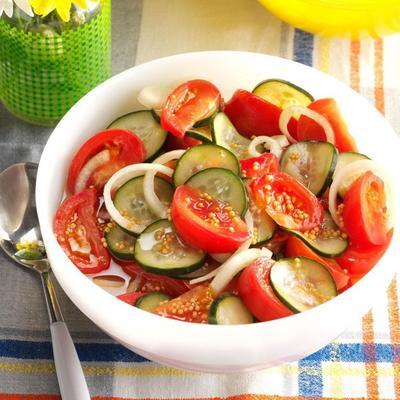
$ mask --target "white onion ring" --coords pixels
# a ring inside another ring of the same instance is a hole
[[[160,172],[171,177],[174,171],[170,168],[157,164],[139,163],[137,164],[129,165],[116,172],[108,181],[104,188],[103,196],[104,196],[105,205],[112,219],[120,226],[132,232],[132,222],[122,216],[114,205],[111,195],[112,190],[123,185],[125,183],[131,179],[144,174],[148,171]],[[145,226],[134,225],[144,230],[147,227]]]
[[[247,250],[250,246],[252,242],[253,238],[253,234],[254,226],[253,219],[250,211],[248,210],[245,215],[245,221],[247,225],[250,234],[250,238],[243,242],[237,250],[233,253],[215,253],[210,255],[213,259],[219,262],[224,263],[232,257],[237,254]],[[220,270],[223,264],[206,275],[193,279],[188,283],[192,284],[196,284],[207,280],[212,278],[217,275],[218,271]]]
[[[326,136],[327,142],[331,143],[335,146],[335,138],[333,129],[331,125],[327,119],[323,116],[315,111],[303,106],[297,105],[286,108],[282,111],[279,120],[279,127],[281,131],[288,139],[291,143],[295,143],[298,141],[293,138],[288,130],[288,124],[293,115],[297,114],[301,114],[306,116],[313,120],[321,126],[324,130]]]
[[[144,181],[144,196],[146,201],[153,213],[163,219],[167,218],[168,214],[168,208],[162,203],[158,197],[155,192],[154,185],[154,179],[157,172],[155,171],[149,171],[145,174]],[[179,159],[186,150],[175,150],[164,154],[159,157],[153,161],[153,164],[164,164],[170,161],[175,159]]]
[[[100,166],[110,161],[110,150],[104,149],[88,160],[80,171],[76,181],[74,189],[76,194],[85,189],[88,180],[94,171]]]
[[[139,93],[137,97],[138,102],[145,107],[149,109],[161,110],[168,96],[172,91],[175,87],[167,86],[147,86],[142,89]]]
[[[278,144],[283,148],[283,147],[287,147],[290,144],[287,137],[284,135],[274,135],[270,137],[279,143]]]
[[[282,148],[278,142],[278,141],[268,136],[258,136],[251,141],[248,148],[248,154],[252,157],[257,157],[261,155],[263,153],[258,152],[256,148],[258,145],[263,144],[266,149],[279,158],[280,158],[282,152]]]
[[[216,275],[210,285],[214,292],[218,293],[223,290],[236,274],[246,267],[251,263],[258,258],[262,256],[271,257],[272,253],[271,251],[265,248],[260,249],[258,248],[252,248],[235,254],[227,260],[224,264],[220,266],[218,271]]]
[[[384,168],[374,161],[365,159],[366,160],[361,160],[355,161],[345,166],[334,174],[334,178],[329,190],[329,210],[333,219],[340,228],[341,226],[337,213],[337,194],[341,184],[345,180],[356,173],[370,171],[379,176],[383,179],[388,205],[388,213],[387,217],[388,229],[394,226],[394,203],[395,205],[394,194],[391,185],[391,180],[388,174]]]

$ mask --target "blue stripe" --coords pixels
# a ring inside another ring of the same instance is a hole
[[[312,67],[313,62],[313,58],[314,36],[311,34],[298,29],[296,29],[294,35],[293,60],[307,65]]]
[[[374,360],[371,359],[371,354],[362,343],[354,343],[349,344],[342,344],[328,345],[319,351],[303,359],[305,363],[317,364],[325,361],[358,362],[373,361],[390,363],[394,362],[394,353],[393,346],[389,344],[378,343],[374,345],[375,349]],[[127,362],[143,362],[148,360],[132,352],[121,345],[115,344],[91,343],[77,343],[76,346],[79,356],[82,361]],[[53,359],[52,346],[50,342],[40,342],[13,340],[0,340],[0,357],[26,359]]]
[[[304,359],[299,361],[299,376],[298,380],[299,390],[299,396],[312,397],[322,397],[323,391],[323,383],[321,363],[319,361],[309,360]]]
[[[121,345],[113,344],[98,344],[78,343],[75,344],[79,357],[81,361],[118,362],[143,362],[148,360],[132,352]],[[23,359],[53,359],[52,346],[50,342],[33,342],[13,340],[0,340],[0,357]]]

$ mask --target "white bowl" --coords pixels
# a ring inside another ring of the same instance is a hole
[[[92,283],[68,259],[58,244],[52,232],[53,217],[63,194],[67,169],[73,155],[85,140],[119,116],[139,108],[135,95],[146,85],[161,85],[189,77],[203,77],[215,83],[226,99],[238,88],[251,89],[262,80],[275,77],[289,80],[305,88],[317,98],[332,96],[337,100],[361,151],[383,164],[390,171],[400,171],[399,142],[394,131],[380,113],[363,98],[339,81],[309,67],[280,58],[254,53],[217,51],[185,54],[159,59],[133,68],[114,77],[93,90],[76,104],[60,122],[49,139],[42,156],[38,173],[36,199],[42,232],[48,255],[57,279],[66,293],[81,311],[110,336],[131,350],[150,359],[164,364],[192,370],[227,373],[260,369],[299,359],[316,351],[340,335],[352,321],[360,317],[370,308],[374,297],[383,296],[397,266],[398,260],[395,251],[399,241],[398,229],[389,249],[377,266],[358,283],[344,293],[328,302],[309,311],[278,320],[241,326],[220,326],[193,324],[162,318],[123,303]]]

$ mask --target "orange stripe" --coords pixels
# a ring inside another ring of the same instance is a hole
[[[376,39],[374,45],[374,57],[375,79],[375,88],[374,92],[375,100],[375,106],[381,113],[385,113],[384,89],[384,85],[383,62],[383,43],[382,39]]]
[[[393,357],[394,379],[395,398],[398,399],[400,398],[400,326],[399,309],[399,305],[397,293],[397,281],[395,277],[389,287],[387,293],[388,300],[389,318],[389,324],[391,341],[393,348]]]
[[[354,90],[359,92],[360,90],[360,42],[358,41],[353,40],[352,42],[351,40],[350,53],[350,63],[351,67],[350,74],[350,82],[351,86]]]
[[[364,348],[364,352],[366,360],[365,364],[366,374],[366,378],[367,392],[368,398],[373,398],[371,399],[379,398],[378,381],[378,373],[376,361],[376,347],[374,341],[373,319],[373,315],[370,310],[363,318],[362,323],[363,336]]]

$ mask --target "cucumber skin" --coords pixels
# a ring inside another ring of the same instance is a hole
[[[298,258],[302,260],[310,261],[318,264],[324,268],[328,273],[331,279],[333,286],[335,289],[335,295],[336,297],[338,293],[336,284],[332,275],[328,269],[322,264],[317,261],[314,260],[307,257],[301,257],[292,257],[280,258],[279,261],[291,260],[292,259]],[[275,288],[273,283],[272,282],[270,276],[269,279],[269,283],[272,288],[274,293],[284,305],[292,311],[297,314],[302,312],[294,307],[283,298],[278,292]]]
[[[160,296],[158,295],[164,296],[164,300],[171,300],[171,296],[168,295],[164,293],[160,293],[156,292],[157,293],[146,293],[139,297],[134,304],[134,306],[145,311],[150,311],[145,309],[140,306],[144,300],[145,301],[149,296],[153,296],[155,295]]]
[[[311,100],[309,101],[312,102],[315,100],[313,96],[308,92],[304,89],[296,85],[291,82],[281,79],[268,79],[263,81],[262,81],[257,84],[252,91],[253,94],[255,94],[256,89],[265,84],[271,82],[276,82],[280,83],[285,84],[300,92]]]
[[[209,310],[208,317],[208,323],[211,324],[215,325],[219,325],[217,319],[217,313],[218,307],[221,302],[222,301],[228,297],[238,297],[240,300],[240,297],[229,292],[224,292],[216,298],[212,303]],[[253,319],[255,321],[254,316]]]
[[[122,253],[121,253],[117,251],[112,248],[112,245],[110,245],[108,237],[111,231],[109,232],[105,232],[104,236],[105,240],[106,238],[107,248],[112,255],[117,258],[121,260],[126,260],[130,261],[131,259],[133,262],[133,251],[132,254]],[[133,232],[128,231],[117,225],[117,227],[133,238],[137,237],[131,233]],[[116,227],[114,227],[110,229],[114,229]]]

